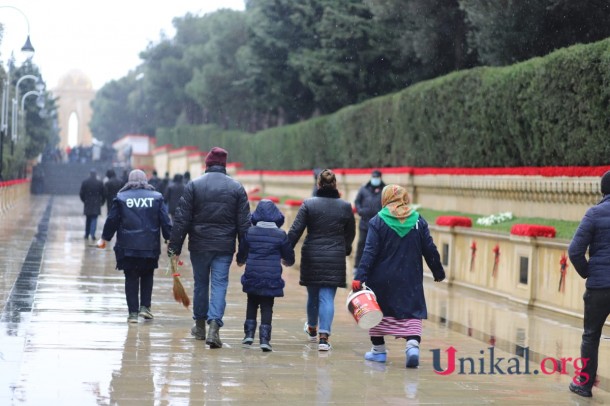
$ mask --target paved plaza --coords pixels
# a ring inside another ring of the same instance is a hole
[[[600,353],[600,382],[591,400],[571,394],[567,388],[575,370],[571,358],[578,358],[582,320],[549,312],[535,311],[472,291],[426,281],[430,319],[424,322],[420,368],[405,369],[404,341],[388,339],[389,356],[387,364],[371,363],[362,358],[371,346],[366,331],[359,328],[345,309],[346,290],[338,290],[331,352],[318,352],[316,344],[310,344],[302,330],[305,319],[306,291],[298,283],[298,269],[285,269],[286,296],[275,301],[272,338],[273,352],[263,354],[256,343],[250,348],[241,347],[246,299],[238,280],[243,270],[234,265],[231,270],[224,329],[220,329],[224,347],[212,350],[191,337],[192,313],[173,300],[171,278],[166,272],[167,259],[164,255],[155,276],[152,310],[156,319],[128,325],[122,272],[116,271],[113,249],[100,250],[83,240],[85,218],[78,196],[30,196],[0,217],[0,261],[3,271],[0,281],[0,295],[3,301],[0,323],[0,405],[198,405],[202,404],[271,405],[440,405],[457,404],[542,405],[610,404],[610,349],[609,330],[605,330]],[[452,373],[443,376],[434,372],[435,360],[445,370],[450,346],[457,350],[456,357],[464,360]],[[191,297],[193,284],[188,256],[184,254],[183,281]],[[551,372],[563,364],[565,373]],[[105,220],[100,216],[98,237]]]

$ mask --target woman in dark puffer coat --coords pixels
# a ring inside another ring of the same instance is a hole
[[[237,262],[240,267],[246,262],[246,269],[241,279],[243,290],[247,295],[247,303],[246,320],[244,324],[245,337],[241,344],[251,345],[253,341],[257,323],[257,312],[259,305],[261,310],[261,322],[259,334],[261,349],[266,352],[272,350],[270,343],[272,317],[274,298],[284,296],[283,289],[285,284],[281,277],[282,273],[282,264],[289,266],[293,265],[295,261],[294,250],[285,232],[279,228],[284,224],[284,217],[272,201],[264,199],[260,201],[251,218],[253,226],[248,229],[239,247],[239,251],[237,255]]]
[[[334,314],[334,300],[337,287],[346,287],[346,256],[350,255],[355,234],[355,220],[351,206],[348,202],[341,200],[336,187],[336,177],[332,171],[325,169],[318,175],[318,190],[315,197],[305,200],[301,206],[288,235],[293,247],[297,244],[306,228],[308,233],[302,246],[300,270],[300,284],[306,287],[308,292],[306,332],[311,342],[315,342],[319,332],[319,351],[327,351],[331,348],[328,339]]]

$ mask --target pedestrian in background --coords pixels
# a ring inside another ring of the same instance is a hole
[[[570,383],[569,388],[572,392],[584,397],[592,397],[592,389],[597,377],[599,345],[603,327],[610,313],[610,170],[601,177],[601,192],[603,196],[598,204],[588,209],[577,229],[568,249],[569,258],[578,274],[586,281],[586,289],[583,296],[584,304],[584,328],[581,345],[581,358],[583,365],[580,376]],[[588,250],[588,260],[586,255]]]
[[[361,290],[364,282],[375,294],[383,315],[382,322],[369,330],[372,347],[371,351],[364,354],[367,361],[386,362],[387,356],[384,335],[392,335],[406,340],[406,367],[413,368],[419,366],[419,348],[422,332],[422,319],[428,318],[423,285],[423,256],[437,283],[445,279],[445,274],[438,251],[429,232],[427,221],[409,206],[410,201],[407,191],[398,185],[387,185],[382,192],[382,210],[370,220],[368,234],[362,258],[352,285],[352,291]]]
[[[137,169],[130,172],[127,183],[118,193],[105,222],[101,239],[98,243],[98,247],[104,248],[116,232],[117,238],[114,248],[117,263],[116,269],[123,271],[125,276],[125,292],[128,309],[128,323],[138,323],[138,316],[146,320],[152,320],[151,304],[154,275],[154,271],[158,266],[158,261],[160,254],[160,233],[165,240],[170,239],[171,225],[166,206],[160,193],[156,192],[153,186],[148,183],[146,175],[143,171]]]
[[[88,240],[90,236],[94,243],[96,239],[95,235],[97,227],[97,218],[101,213],[101,208],[105,201],[103,182],[97,178],[97,171],[93,167],[90,171],[90,176],[82,182],[79,193],[79,197],[84,204],[84,210],[83,212],[86,217],[84,240]]]
[[[302,247],[300,269],[300,285],[306,286],[308,294],[307,305],[307,321],[304,328],[311,342],[315,342],[319,333],[318,346],[319,351],[327,351],[331,349],[329,340],[334,313],[334,300],[338,286],[346,288],[346,256],[350,255],[355,234],[355,221],[351,205],[340,198],[335,175],[330,169],[323,169],[318,176],[318,189],[315,196],[304,201],[300,208],[288,234],[292,247],[296,246],[304,231],[308,230]]]
[[[166,192],[168,185],[169,187],[170,179],[169,172],[165,172],[164,178],[162,179],[161,180],[158,191],[159,191],[164,197]]]
[[[251,224],[248,198],[242,185],[226,174],[227,151],[221,148],[215,147],[210,150],[205,160],[206,166],[205,174],[188,183],[185,188],[174,217],[172,234],[168,248],[169,257],[180,255],[185,238],[189,236],[188,247],[193,270],[195,284],[193,306],[193,316],[195,323],[190,333],[197,339],[206,341],[210,348],[222,348],[219,331],[224,324],[222,320],[225,312],[229,270],[235,251],[237,238],[240,243]],[[206,339],[206,321],[210,327]]]
[[[168,211],[171,218],[173,219],[180,199],[184,191],[185,185],[183,181],[183,176],[180,174],[175,174],[172,182],[168,186],[164,195],[164,198],[168,206]]]
[[[355,201],[355,205],[357,212],[360,217],[359,226],[359,236],[354,264],[354,268],[357,268],[361,259],[367,236],[370,219],[377,214],[382,209],[381,198],[381,192],[386,185],[382,180],[382,173],[378,170],[373,170],[371,174],[371,179],[359,189]]]
[[[113,169],[109,169],[106,173],[107,180],[104,184],[104,193],[106,200],[107,208],[107,212],[109,213],[114,199],[120,190],[123,186],[123,182],[117,178],[115,171]]]
[[[161,184],[161,180],[158,176],[158,174],[156,170],[154,170],[153,169],[151,178],[148,181],[149,185],[153,186],[154,187],[156,191],[160,191],[159,189]]]
[[[272,316],[275,297],[283,297],[285,284],[282,278],[282,265],[289,266],[293,265],[295,261],[294,250],[288,239],[286,232],[280,229],[284,222],[284,216],[272,201],[263,198],[258,204],[251,218],[253,226],[249,228],[240,246],[237,256],[237,262],[239,266],[246,265],[245,271],[241,278],[243,292],[247,293],[247,306],[244,330],[245,336],[241,344],[249,345],[253,343],[257,324],[257,313],[260,306],[261,320],[259,335],[260,348],[265,352],[273,350],[270,343],[272,327]]]

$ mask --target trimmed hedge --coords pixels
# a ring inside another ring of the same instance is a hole
[[[397,93],[376,98],[357,105],[349,106],[331,115],[316,118],[297,124],[270,129],[253,134],[222,131],[213,126],[183,127],[158,132],[159,144],[196,145],[205,150],[217,145],[227,148],[233,161],[241,161],[246,169],[292,170],[319,167],[383,167],[392,166],[485,167],[595,165],[608,165],[610,124],[608,117],[610,101],[610,38],[593,44],[578,45],[507,67],[482,67],[457,72],[435,79],[419,83]]]

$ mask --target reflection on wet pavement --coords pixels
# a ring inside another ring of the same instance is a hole
[[[160,269],[156,271],[152,310],[156,320],[128,326],[122,274],[116,270],[112,249],[99,250],[83,240],[84,218],[79,197],[56,197],[53,202],[38,281],[23,288],[36,288],[26,299],[34,301],[30,311],[4,306],[0,330],[0,405],[123,405],[252,404],[362,404],[388,405],[451,404],[610,404],[610,394],[595,388],[593,400],[580,398],[566,390],[574,371],[570,364],[565,374],[539,375],[462,374],[438,375],[433,371],[433,349],[440,350],[442,368],[447,367],[447,348],[454,346],[457,357],[472,358],[478,370],[480,357],[486,362],[484,371],[490,371],[488,347],[495,345],[495,358],[529,354],[530,370],[539,369],[542,358],[579,357],[581,320],[525,308],[473,292],[431,283],[426,284],[430,318],[424,325],[420,369],[405,369],[404,340],[387,340],[389,352],[387,365],[362,360],[370,345],[367,332],[358,328],[344,307],[347,291],[338,291],[332,338],[333,350],[328,353],[317,352],[317,345],[308,343],[301,328],[305,319],[306,290],[298,285],[298,270],[285,269],[286,297],[275,300],[271,354],[261,352],[256,342],[251,348],[241,348],[246,299],[239,282],[242,269],[232,268],[224,328],[220,329],[225,348],[212,350],[190,336],[191,313],[173,300],[171,276],[165,274],[166,260],[163,256]],[[41,221],[50,198],[36,195],[15,210],[15,215],[0,217],[0,257],[5,268],[0,293],[7,303]],[[608,341],[602,341],[600,370],[602,387],[607,389],[610,363],[607,351]],[[182,282],[192,295],[190,264],[186,255]]]

